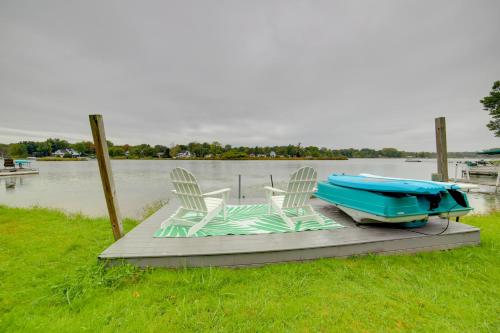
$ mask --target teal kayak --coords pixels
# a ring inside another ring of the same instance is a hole
[[[449,188],[454,189],[458,189],[458,186],[454,185],[445,186],[445,185],[430,181],[425,181],[404,179],[373,177],[361,175],[353,175],[333,174],[328,177],[328,181],[330,184],[357,189],[387,193],[398,193],[430,195],[436,195],[441,192],[445,191]]]
[[[315,196],[338,207],[353,218],[356,222],[361,223],[386,222],[391,223],[424,222],[428,220],[429,216],[438,216],[444,218],[458,217],[469,213],[472,209],[469,205],[466,194],[460,190],[455,184],[393,178],[387,178],[375,176],[362,176],[333,174],[328,177],[328,181],[318,183],[317,190]]]

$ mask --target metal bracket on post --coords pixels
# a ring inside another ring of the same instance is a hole
[[[115,240],[117,240],[124,236],[120,211],[118,205],[116,193],[109,156],[103,121],[102,115],[89,115],[89,119],[92,132],[101,179],[109,215],[113,233]]]

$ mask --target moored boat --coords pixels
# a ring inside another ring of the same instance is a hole
[[[0,169],[0,176],[15,176],[19,175],[38,174],[39,170],[31,167],[31,161],[27,160],[14,160],[6,158],[4,161],[4,168]]]
[[[412,180],[361,175],[355,176],[333,174],[324,182],[319,182],[315,196],[335,205],[353,218],[357,223],[385,223],[426,222],[430,216],[437,216],[448,218],[462,216],[471,211],[466,195],[457,185],[450,183],[441,183],[428,181]]]

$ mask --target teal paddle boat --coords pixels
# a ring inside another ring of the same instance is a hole
[[[358,223],[402,223],[406,226],[419,226],[425,224],[430,216],[437,216],[448,218],[463,216],[472,210],[469,204],[465,193],[461,191],[458,185],[451,183],[444,183],[429,181],[382,177],[382,176],[331,174],[327,181],[319,182],[315,196],[336,206],[349,215]]]

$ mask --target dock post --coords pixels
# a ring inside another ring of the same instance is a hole
[[[238,200],[242,199],[241,198],[241,174],[239,174],[238,177]]]
[[[439,175],[441,181],[446,182],[448,181],[448,166],[447,153],[446,130],[446,126],[445,117],[439,117],[435,119],[436,144],[437,160],[437,171]]]
[[[89,119],[92,132],[101,179],[107,206],[113,233],[115,240],[117,240],[123,237],[123,229],[121,217],[117,199],[115,186],[111,168],[107,144],[102,115],[89,115]]]

